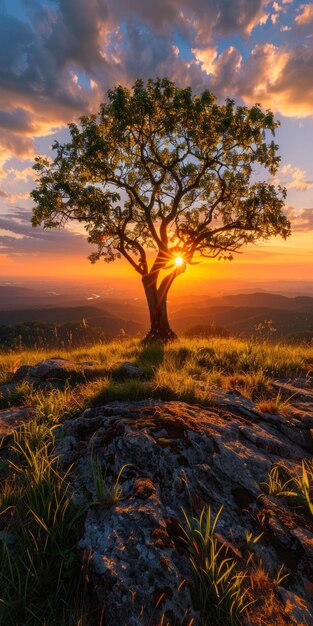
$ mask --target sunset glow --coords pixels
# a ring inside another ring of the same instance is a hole
[[[127,286],[137,284],[133,269],[122,259],[113,264],[98,263],[91,265],[87,257],[95,251],[95,244],[89,244],[83,226],[71,224],[64,230],[46,230],[31,227],[32,201],[28,194],[36,184],[36,174],[32,168],[36,154],[54,155],[51,147],[55,140],[63,142],[69,137],[67,123],[78,120],[79,115],[96,112],[107,91],[118,84],[132,85],[137,77],[167,76],[183,87],[190,85],[194,92],[212,90],[220,104],[228,97],[243,105],[251,106],[258,101],[264,109],[270,107],[281,124],[275,135],[281,160],[277,174],[267,181],[287,188],[285,211],[291,222],[292,236],[286,241],[274,239],[243,247],[242,254],[235,254],[231,264],[203,258],[200,265],[190,267],[175,290],[184,291],[204,280],[203,289],[210,289],[210,281],[241,280],[250,283],[270,285],[272,280],[311,281],[313,274],[313,162],[310,155],[313,138],[313,51],[312,47],[313,5],[293,1],[273,2],[249,0],[234,4],[235,10],[228,8],[233,3],[160,0],[156,11],[153,3],[142,10],[141,3],[109,2],[104,12],[98,3],[79,2],[72,20],[68,1],[47,3],[41,0],[29,11],[21,0],[3,0],[0,6],[0,18],[5,35],[0,42],[3,56],[0,103],[0,280],[45,277],[71,279],[80,277],[118,282]],[[179,255],[173,262],[179,268],[185,263]]]
[[[184,257],[179,256],[175,258],[174,262],[177,267],[179,267],[185,264],[185,262],[183,258]]]
[[[0,601],[0,626],[102,625],[111,626],[191,624],[313,626],[312,542],[313,532],[313,464],[311,459],[313,426],[313,0],[0,0]]]

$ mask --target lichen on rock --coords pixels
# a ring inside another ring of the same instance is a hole
[[[191,514],[198,515],[203,506],[211,505],[213,515],[223,506],[217,529],[220,538],[239,548],[244,547],[246,531],[256,534],[264,532],[254,549],[257,555],[273,574],[280,567],[287,552],[291,557],[286,560],[292,592],[304,597],[304,582],[311,579],[313,572],[312,552],[306,549],[313,527],[301,526],[301,519],[288,510],[285,502],[267,494],[264,485],[272,464],[283,461],[295,470],[300,468],[302,460],[311,457],[307,448],[291,441],[292,424],[270,422],[254,411],[241,413],[237,404],[232,413],[229,403],[225,407],[207,408],[179,402],[142,401],[138,402],[118,402],[87,410],[78,418],[65,422],[61,429],[57,451],[66,467],[74,463],[73,479],[74,493],[87,507],[85,524],[79,547],[91,555],[91,572],[94,577],[99,600],[104,604],[107,624],[111,626],[138,626],[144,623],[159,624],[163,613],[174,624],[200,623],[194,600],[194,580],[187,552],[182,547],[180,525],[183,519],[182,508]],[[94,460],[109,486],[113,486],[119,471],[124,466],[118,501],[96,504]],[[310,436],[309,427],[302,423],[306,441]],[[140,620],[144,611],[145,621]]]

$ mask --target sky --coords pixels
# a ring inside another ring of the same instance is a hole
[[[257,0],[0,0],[0,282],[15,278],[57,277],[128,281],[139,281],[123,260],[108,265],[101,262],[92,266],[86,257],[93,251],[84,234],[76,227],[53,231],[32,228],[30,223],[32,204],[29,194],[35,183],[32,165],[37,154],[50,154],[54,139],[66,140],[67,124],[86,112],[96,112],[108,89],[118,84],[132,85],[137,77],[150,78],[166,76],[181,86],[190,85],[196,94],[209,88],[221,103],[227,97],[249,106],[257,102],[265,108],[271,108],[281,123],[275,139],[280,147],[281,163],[274,182],[285,185],[288,191],[285,210],[292,223],[292,236],[286,241],[275,239],[247,248],[232,262],[207,261],[188,269],[184,278],[186,288],[195,283],[208,288],[210,280],[242,280],[259,282],[313,280],[313,4],[289,0],[270,1]]]

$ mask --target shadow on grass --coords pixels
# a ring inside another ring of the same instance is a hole
[[[15,386],[13,384],[11,387],[8,385],[5,391],[0,392],[0,410],[8,409],[12,407],[23,406],[25,403],[28,396],[32,390],[32,385],[26,381],[22,381]]]
[[[131,379],[125,379],[118,381],[109,378],[104,384],[102,388],[101,387],[96,390],[94,395],[90,397],[89,405],[92,407],[100,406],[103,404],[114,401],[133,401],[147,398],[152,396],[153,391],[152,384],[147,381],[142,381]]]
[[[164,360],[164,346],[159,344],[152,344],[147,346],[143,346],[142,349],[134,360],[127,362],[137,368],[138,368],[139,372],[138,378],[134,373],[134,377],[139,379],[141,381],[148,381],[152,379],[158,369],[162,364]],[[129,379],[130,377],[122,361],[110,372],[106,372],[111,376],[114,381],[124,381]]]
[[[93,389],[88,388],[88,398],[89,406],[95,407],[113,401],[119,401],[123,402],[150,399],[165,401],[178,400],[208,406],[212,404],[212,398],[210,394],[203,393],[197,386],[196,381],[184,373],[184,367],[186,362],[190,357],[192,353],[188,348],[179,347],[171,357],[172,361],[175,362],[174,373],[171,365],[167,376],[166,372],[159,375],[164,365],[165,353],[164,346],[157,344],[153,344],[143,347],[130,364],[139,370],[137,374],[130,375],[123,363],[119,363],[115,368],[111,369],[106,378],[100,379],[94,384]]]
[[[212,406],[212,400],[211,396],[206,397],[199,394],[194,390],[189,390],[175,391],[169,386],[163,385],[157,387],[153,381],[140,381],[132,379],[125,379],[122,381],[109,380],[105,381],[102,388],[97,388],[94,393],[89,395],[88,407],[89,406],[94,408],[113,401],[129,402],[147,399],[151,399],[161,401],[181,401],[208,406]]]

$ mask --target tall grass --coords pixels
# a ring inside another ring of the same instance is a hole
[[[181,526],[182,538],[186,545],[189,554],[189,558],[195,577],[196,599],[201,615],[201,626],[218,626],[222,624],[226,626],[241,625],[240,617],[248,608],[247,591],[244,586],[246,574],[239,571],[236,559],[229,554],[226,545],[216,539],[215,530],[222,510],[222,506],[213,519],[210,506],[205,510],[204,508],[198,518],[188,516],[184,510],[185,526]]]
[[[235,339],[213,338],[209,340],[193,339],[182,339],[164,347],[157,344],[144,347],[138,339],[117,341],[84,349],[57,352],[59,356],[82,364],[86,361],[94,363],[88,369],[88,376],[72,376],[64,389],[44,390],[40,396],[29,383],[23,382],[17,384],[15,388],[0,393],[0,409],[20,405],[37,406],[36,410],[46,414],[48,406],[55,403],[59,406],[60,414],[67,417],[86,406],[117,400],[135,400],[150,397],[169,399],[178,399],[211,405],[221,390],[236,390],[253,400],[263,402],[270,399],[273,410],[277,412],[284,405],[274,401],[271,393],[268,399],[272,379],[294,377],[298,375],[305,376],[313,362],[313,347],[259,342]],[[7,383],[11,380],[15,369],[23,364],[32,364],[57,354],[50,352],[29,351],[16,355],[0,355],[0,378]],[[131,361],[139,367],[140,373],[139,379],[128,378],[121,365],[126,361]]]
[[[274,496],[287,498],[296,505],[301,506],[313,516],[313,460],[302,460],[301,471],[292,475],[288,469],[281,463],[274,464],[271,469],[268,476],[268,481],[264,483],[269,494]]]
[[[103,368],[102,374],[110,372],[117,368],[120,363],[126,360],[131,360],[141,365],[142,369],[147,368],[150,375],[160,368],[173,364],[179,369],[187,370],[191,375],[198,374],[202,376],[213,369],[228,375],[236,373],[250,373],[262,370],[267,377],[282,377],[294,376],[298,373],[304,373],[313,362],[313,346],[291,345],[282,342],[277,344],[232,338],[192,339],[183,338],[171,344],[164,347],[158,345],[150,346],[144,348],[138,339],[133,339],[121,341],[113,341],[107,344],[102,344],[83,349],[57,351],[58,356],[79,362],[94,361]],[[22,364],[33,364],[45,359],[56,355],[56,351],[33,351],[29,350],[18,354],[0,354],[0,385],[9,382],[13,372]]]
[[[0,626],[7,626],[79,626],[95,624],[90,612],[86,615],[84,600],[86,571],[78,564],[76,544],[81,533],[82,518],[84,511],[73,502],[69,479],[70,468],[65,474],[61,472],[58,457],[54,454],[55,442],[54,431],[60,420],[71,415],[81,407],[75,403],[73,391],[66,387],[65,390],[36,391],[32,389],[28,398],[34,409],[34,418],[13,432],[13,439],[8,451],[8,459],[1,468],[0,507]]]
[[[210,340],[182,339],[165,347],[157,345],[145,347],[136,339],[113,342],[84,349],[58,351],[58,356],[81,363],[92,361],[88,376],[73,377],[63,386],[38,390],[29,382],[22,382],[0,393],[0,408],[23,405],[32,408],[33,419],[15,432],[8,453],[0,462],[0,626],[93,626],[95,617],[83,605],[88,605],[85,595],[85,570],[80,570],[76,558],[76,545],[83,513],[73,502],[68,474],[61,472],[59,461],[54,452],[56,425],[89,407],[115,400],[135,400],[147,397],[185,400],[192,402],[213,403],[218,389],[235,390],[256,399],[267,393],[272,379],[305,376],[313,360],[313,347],[260,343],[235,339],[214,338]],[[246,604],[242,577],[238,575],[235,561],[216,540],[214,533],[216,522],[207,510],[197,519],[185,518],[184,536],[196,577],[204,624],[211,624],[208,617],[223,619],[225,624],[235,624]],[[25,364],[33,364],[56,355],[55,351],[28,351],[17,354],[0,355],[0,385],[10,383],[17,368]],[[313,492],[311,467],[305,465],[293,486],[307,510],[312,511]],[[120,476],[110,485],[98,467],[95,472],[97,502],[120,497]],[[120,364],[129,360],[140,367],[139,379],[127,378]],[[212,598],[216,607],[210,614]]]

